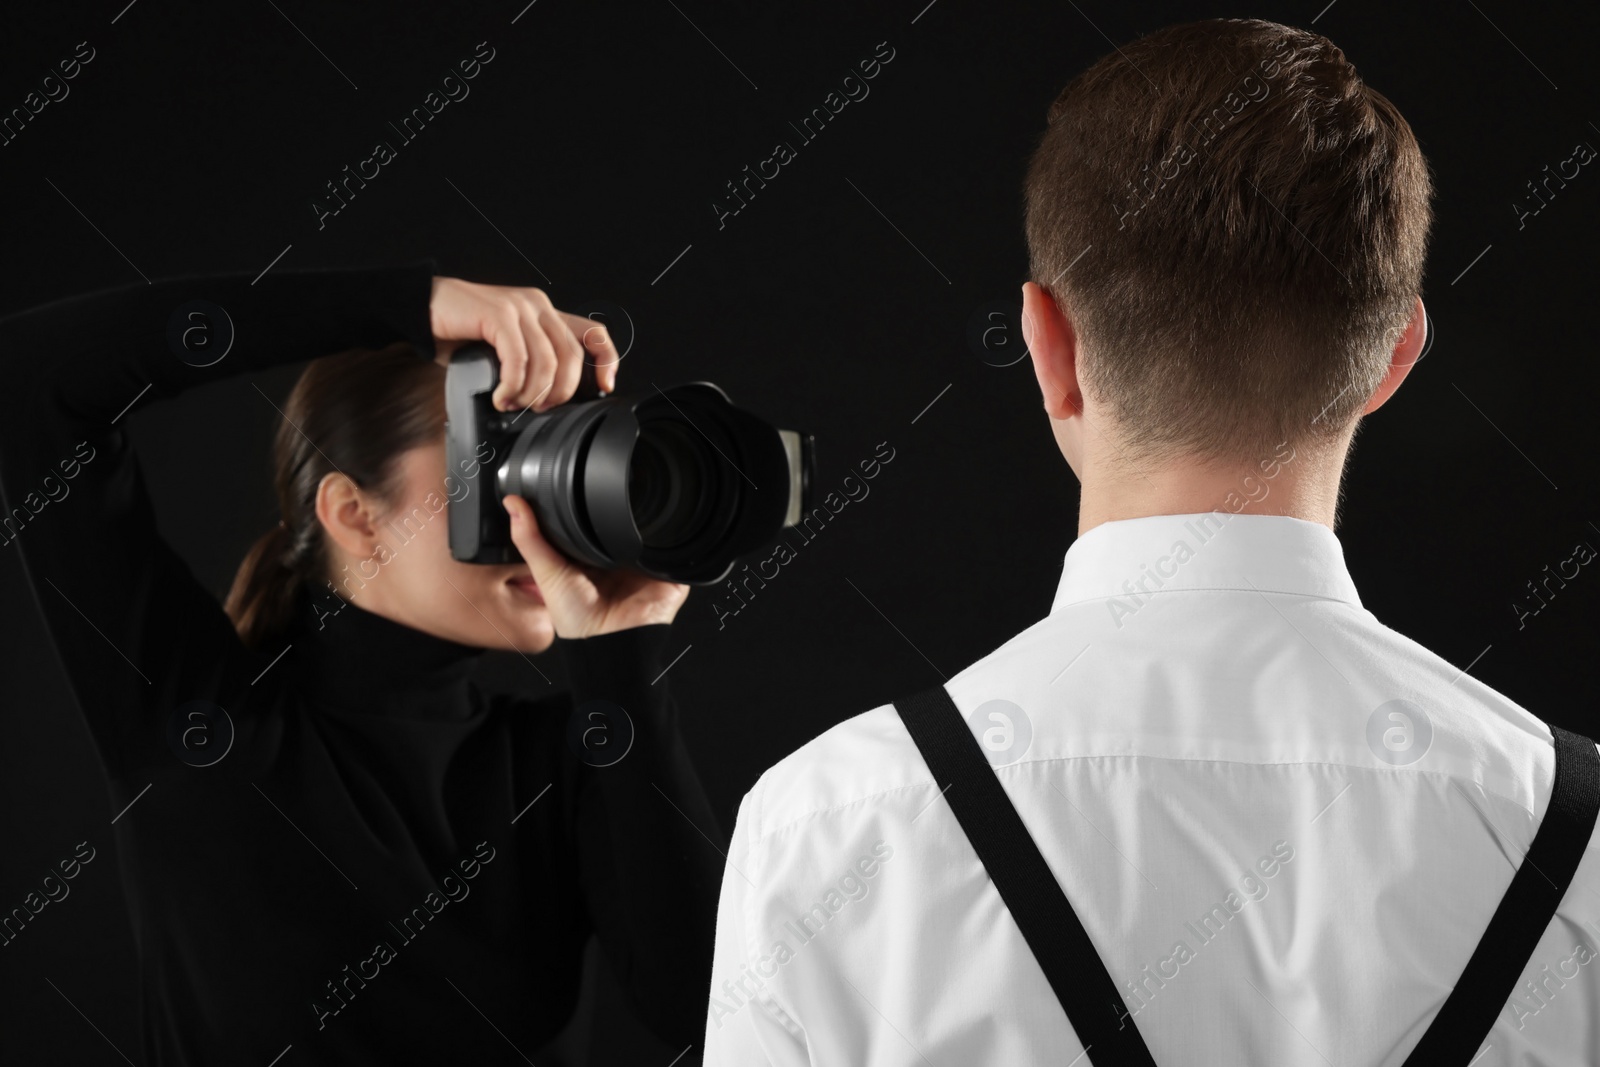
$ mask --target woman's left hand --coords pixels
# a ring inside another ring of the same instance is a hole
[[[662,581],[630,569],[601,569],[575,563],[544,538],[529,504],[521,496],[507,495],[503,502],[511,518],[512,541],[530,567],[558,637],[569,639],[584,638],[645,625],[671,622],[691,591],[688,584]]]

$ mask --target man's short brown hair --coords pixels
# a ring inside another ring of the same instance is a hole
[[[1080,374],[1086,390],[1109,408],[1121,429],[1118,455],[1142,461],[1188,455],[1227,460],[1270,457],[1281,441],[1315,448],[1343,429],[1377,388],[1420,292],[1430,225],[1432,190],[1428,166],[1408,124],[1389,100],[1363,82],[1339,48],[1315,33],[1260,20],[1212,19],[1165,28],[1115,50],[1075,77],[1056,99],[1025,179],[1026,230],[1033,279],[1058,299],[1080,337]]]

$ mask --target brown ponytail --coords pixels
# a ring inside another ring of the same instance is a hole
[[[273,446],[274,485],[282,522],[256,540],[241,563],[223,606],[245,645],[254,649],[282,635],[289,626],[299,586],[307,580],[319,586],[327,581],[327,559],[323,530],[314,510],[318,487],[328,473],[342,473],[364,490],[392,500],[397,490],[398,458],[412,448],[441,440],[444,428],[444,368],[403,342],[380,349],[358,349],[315,360],[300,376],[283,407],[284,420],[278,425]]]

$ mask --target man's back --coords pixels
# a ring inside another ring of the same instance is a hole
[[[1361,607],[1336,538],[1325,525],[1282,516],[1220,513],[1153,516],[1098,524],[1072,545],[1050,615],[945,683],[1096,946],[1157,1063],[1400,1065],[1450,991],[1521,861],[1550,799],[1553,759],[1549,730],[1533,715],[1383,624]],[[769,770],[745,798],[725,871],[707,1034],[707,1064],[1020,1064],[1069,1062],[1083,1048],[892,706],[886,704],[838,725]],[[1475,1067],[1600,1063],[1600,851],[1594,842]]]

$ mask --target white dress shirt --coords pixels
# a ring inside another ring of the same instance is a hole
[[[1157,1064],[1399,1066],[1432,1020],[1495,911],[1546,810],[1553,777],[1552,734],[1538,717],[1382,623],[1361,605],[1336,536],[1326,526],[1294,518],[1224,512],[1111,521],[1093,528],[1071,545],[1050,614],[945,683],[1116,982]],[[1084,1048],[891,704],[843,721],[768,770],[742,800],[720,898],[704,1063],[718,1067],[1068,1065]],[[1575,879],[1473,1067],[1593,1067],[1600,1059],[1600,845],[1591,840]]]

